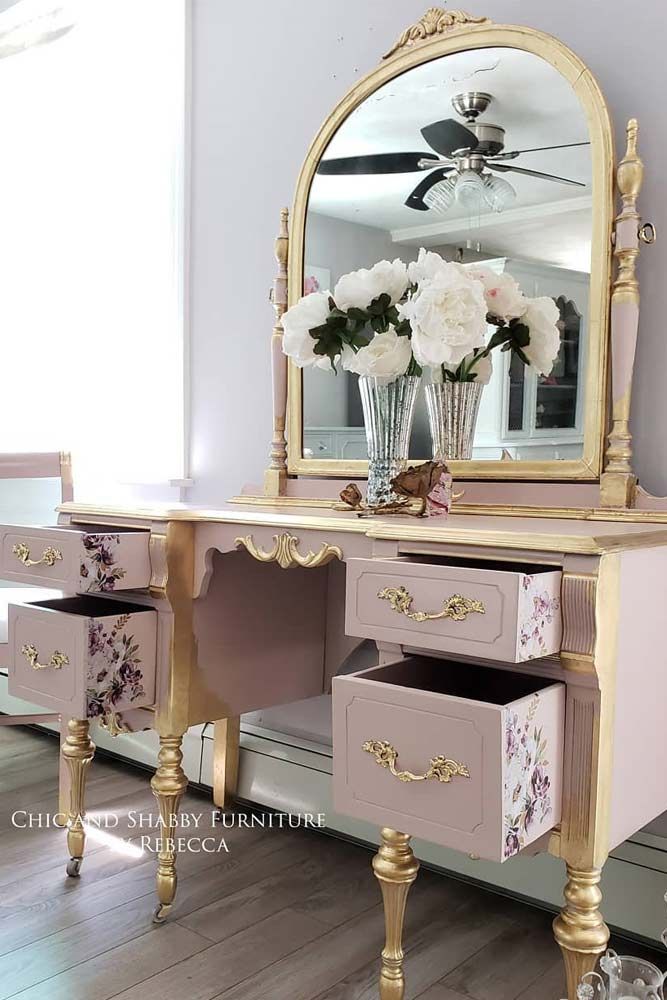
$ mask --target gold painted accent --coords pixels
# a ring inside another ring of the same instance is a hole
[[[61,749],[62,756],[68,766],[70,778],[70,790],[69,807],[67,811],[67,845],[71,860],[76,863],[70,874],[77,874],[84,851],[85,841],[85,832],[83,824],[83,817],[85,813],[85,787],[87,770],[94,756],[95,746],[89,735],[89,720],[69,719],[66,738]]]
[[[290,211],[285,207],[281,210],[279,234],[275,243],[275,255],[278,266],[278,272],[274,280],[271,292],[271,301],[276,315],[271,339],[273,384],[273,435],[270,456],[270,465],[265,472],[264,485],[265,493],[270,496],[279,496],[285,494],[287,477],[287,444],[285,436],[286,418],[286,394],[284,382],[287,362],[282,353],[283,328],[282,317],[287,308],[287,268],[289,244],[288,215]]]
[[[122,734],[129,733],[133,730],[122,721],[122,715],[113,711],[109,711],[100,717],[99,721],[102,728],[106,730],[110,736],[115,737]]]
[[[603,919],[599,908],[602,897],[599,887],[601,871],[598,867],[587,870],[577,870],[567,865],[568,881],[564,892],[565,906],[553,923],[554,935],[561,949],[566,969],[568,1000],[576,1000],[578,985],[583,975],[593,970],[599,957],[605,950],[609,940],[610,932]]]
[[[305,555],[301,555],[298,551],[299,539],[287,533],[273,535],[274,547],[269,553],[257,546],[254,541],[252,535],[240,536],[235,539],[236,548],[244,547],[254,559],[264,563],[277,562],[282,569],[298,567],[307,568],[315,568],[326,565],[334,559],[343,560],[343,554],[341,548],[324,542],[317,553],[310,551]]]
[[[448,31],[468,25],[480,24],[490,22],[486,16],[475,16],[461,10],[448,11],[437,7],[430,7],[420,20],[406,29],[401,35],[391,49],[382,58],[387,59],[402,49],[413,46],[421,42],[430,40],[435,36],[443,34]]]
[[[21,652],[34,670],[41,670],[51,668],[57,670],[62,669],[63,666],[69,665],[69,659],[67,655],[55,650],[47,663],[39,663],[39,652],[33,644],[24,644],[21,648]]]
[[[605,456],[604,472],[601,478],[601,503],[603,507],[631,507],[635,505],[637,480],[632,467],[632,436],[629,428],[634,360],[633,356],[627,386],[620,397],[614,400],[612,414],[612,425]],[[632,224],[639,234],[641,219],[636,206],[643,182],[643,164],[637,150],[637,143],[639,127],[636,119],[631,119],[627,126],[627,146],[625,155],[618,166],[617,185],[622,201],[621,211],[616,220],[616,226]],[[634,246],[617,246],[614,251],[617,262],[617,272],[612,291],[612,311],[615,306],[630,305],[639,309],[640,300],[639,285],[636,273],[636,265],[639,254],[639,238]],[[622,346],[615,338],[612,327],[612,352],[621,350]]]
[[[389,601],[393,611],[404,615],[414,621],[419,623],[442,619],[450,619],[454,621],[465,621],[470,613],[486,614],[485,608],[482,602],[456,593],[444,601],[442,611],[436,612],[411,611],[414,597],[402,586],[398,588],[383,588],[377,593],[378,598]]]
[[[167,536],[163,533],[151,531],[149,542],[149,557],[151,569],[151,577],[149,586],[152,597],[164,597],[168,575],[167,556]]]
[[[235,717],[215,721],[214,726],[213,797],[214,804],[221,808],[230,807],[237,793],[239,761],[240,737],[240,717]]]
[[[434,35],[422,43],[405,46],[353,86],[325,120],[308,151],[298,179],[291,219],[289,263],[289,305],[294,304],[302,294],[306,222],[311,185],[320,161],[330,141],[350,114],[378,89],[414,67],[448,54],[498,47],[516,49],[535,54],[556,68],[578,97],[589,124],[592,176],[592,266],[589,290],[588,349],[582,385],[585,400],[583,453],[580,459],[533,461],[472,460],[448,462],[455,480],[475,479],[508,480],[597,480],[601,474],[606,419],[607,351],[612,251],[610,236],[613,214],[613,165],[615,161],[613,131],[605,100],[591,72],[579,58],[557,39],[529,27],[480,23]],[[320,460],[303,457],[303,397],[302,371],[290,361],[288,365],[288,473],[311,477],[367,478],[368,462],[334,459]]]
[[[21,563],[27,567],[32,567],[42,565],[53,567],[56,562],[63,559],[61,551],[52,546],[47,546],[42,553],[41,557],[35,561],[30,558],[30,547],[25,543],[18,543],[13,546],[12,552]]]
[[[158,768],[151,781],[151,787],[158,804],[161,821],[161,840],[158,855],[157,890],[159,902],[154,918],[158,923],[163,920],[171,908],[175,897],[177,885],[176,859],[174,843],[180,801],[187,788],[187,779],[182,767],[181,736],[160,736],[160,748],[158,756]]]
[[[382,963],[379,992],[381,1000],[403,1000],[405,991],[402,942],[404,921],[408,892],[419,871],[419,865],[410,846],[410,836],[384,827],[381,831],[381,845],[372,862],[373,871],[380,884],[383,900],[385,924],[385,945],[382,952]]]
[[[391,774],[403,782],[424,781],[434,779],[442,783],[450,783],[453,777],[471,778],[467,766],[442,755],[434,757],[430,760],[429,768],[424,774],[418,775],[406,770],[399,771],[396,767],[398,759],[398,752],[388,741],[368,740],[362,746],[362,750],[373,755],[376,762],[382,767],[389,770]]]

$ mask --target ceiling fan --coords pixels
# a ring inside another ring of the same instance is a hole
[[[576,187],[586,187],[582,182],[514,165],[510,161],[525,153],[589,145],[588,141],[504,152],[505,128],[477,120],[493,101],[491,93],[469,92],[452,97],[453,108],[465,120],[465,124],[454,119],[448,119],[430,124],[421,129],[421,135],[434,152],[411,152],[383,153],[321,160],[317,173],[321,175],[389,174],[422,171],[428,172],[406,199],[405,206],[420,211],[434,209],[444,213],[455,199],[470,211],[478,210],[483,200],[493,211],[503,211],[515,200],[516,191],[508,181],[490,172],[504,173],[511,172]]]

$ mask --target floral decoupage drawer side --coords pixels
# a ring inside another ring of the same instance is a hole
[[[154,704],[155,694],[157,614],[153,609],[95,598],[77,597],[31,604],[11,605],[9,611],[9,639],[12,659],[9,674],[9,690],[11,694],[68,713],[77,718],[96,718],[105,714]]]

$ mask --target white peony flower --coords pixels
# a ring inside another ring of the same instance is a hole
[[[410,338],[403,336],[399,337],[392,327],[388,331],[376,334],[369,344],[355,352],[348,348],[344,350],[342,357],[342,365],[345,370],[361,375],[372,376],[390,381],[405,373],[411,362],[412,352]]]
[[[432,279],[423,280],[417,293],[399,308],[399,315],[410,322],[412,330],[412,349],[417,362],[423,366],[436,367],[442,364],[457,366],[465,356],[477,348],[483,347],[485,342],[487,309],[481,282],[472,280],[461,267],[453,263],[443,262],[443,266]]]
[[[483,283],[488,312],[494,316],[507,321],[511,319],[521,317],[525,311],[527,305],[527,301],[515,279],[508,273],[497,274],[489,269],[481,267],[471,268],[469,273]]]
[[[328,357],[316,355],[314,351],[317,342],[310,334],[310,329],[323,325],[330,313],[329,304],[330,291],[312,293],[303,297],[293,306],[285,312],[282,318],[283,334],[282,344],[283,352],[291,358],[301,368],[314,365],[330,369],[331,363]]]
[[[408,264],[408,275],[409,279],[412,284],[419,284],[423,281],[427,280],[431,280],[439,274],[442,268],[448,264],[437,252],[427,251],[423,248],[420,248],[417,261]]]
[[[390,297],[390,304],[393,305],[400,300],[408,287],[407,266],[398,258],[392,262],[385,260],[379,262],[369,269],[361,269],[342,276],[335,286],[333,297],[339,310],[346,311],[353,307],[365,309],[382,294],[387,293]]]
[[[527,308],[522,317],[522,321],[529,328],[530,336],[530,343],[522,349],[532,368],[542,375],[549,375],[560,350],[561,334],[558,324],[560,320],[560,312],[554,300],[548,297],[540,297],[527,300]]]

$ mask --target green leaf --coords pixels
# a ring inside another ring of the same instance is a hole
[[[510,325],[510,331],[512,339],[519,347],[526,347],[530,342],[530,331],[527,325],[518,321],[513,321]]]

